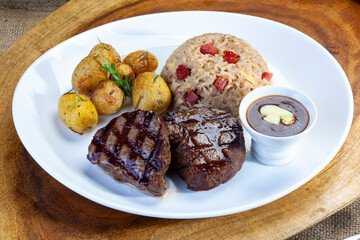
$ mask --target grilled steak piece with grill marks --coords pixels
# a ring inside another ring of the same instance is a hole
[[[89,147],[89,152],[87,156],[91,163],[97,164],[108,174],[118,181],[128,183],[142,191],[155,196],[161,196],[166,190],[165,183],[166,185],[165,175],[170,163],[171,157],[168,133],[164,122],[157,117],[154,112],[148,111],[137,110],[132,112],[127,112],[110,121],[108,125],[98,130],[95,135]]]
[[[202,108],[193,108],[187,110],[176,112],[168,112],[165,116],[165,120],[169,133],[170,142],[172,147],[172,159],[170,167],[185,181],[189,189],[197,191],[212,189],[229,180],[240,170],[245,159],[245,148],[242,128],[238,120],[229,113],[218,109]]]

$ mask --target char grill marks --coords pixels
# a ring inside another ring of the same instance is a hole
[[[173,150],[172,152],[173,156],[171,166],[177,173],[187,184],[188,188],[194,190],[208,190],[228,181],[240,170],[245,158],[245,149],[242,129],[237,119],[232,116],[231,114],[221,110],[204,108],[195,108],[178,112],[170,112],[166,114],[165,119],[169,131],[169,135]]]
[[[165,180],[164,176],[168,168],[170,161],[170,150],[167,131],[162,121],[153,112],[137,110],[133,112],[127,112],[114,119],[105,127],[99,130],[95,135],[89,147],[88,159],[94,164],[98,164],[101,168],[115,179],[122,182],[127,182],[141,190],[156,196],[162,195],[165,191]]]

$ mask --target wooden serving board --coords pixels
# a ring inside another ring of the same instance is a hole
[[[121,238],[136,239],[284,239],[293,235],[337,211],[359,197],[360,189],[360,120],[359,115],[360,93],[360,1],[286,1],[268,0],[254,1],[220,0],[188,1],[184,0],[174,1],[161,0],[157,1],[117,0],[100,1],[92,0],[72,0],[45,19],[21,38],[0,57],[0,131],[0,190],[0,236],[4,239],[117,239]],[[261,207],[233,215],[213,218],[186,220],[173,220],[144,217],[113,210],[95,203],[77,194],[60,184],[44,171],[29,155],[20,141],[14,127],[11,111],[13,94],[19,79],[32,62],[49,49],[76,34],[108,22],[144,14],[180,10],[207,10],[228,11],[258,16],[274,20],[296,28],[315,39],[332,53],[344,69],[350,81],[354,93],[355,107],[354,121],[349,135],[344,145],[328,166],[314,178],[297,190],[278,200]]]

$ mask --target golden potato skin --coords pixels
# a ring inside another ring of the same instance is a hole
[[[152,72],[156,70],[158,66],[158,61],[155,55],[147,51],[142,50],[138,50],[129,54],[122,62],[131,66],[135,72],[136,76],[142,73],[147,72]]]
[[[96,88],[100,81],[104,80],[109,79],[110,74],[103,69],[100,64],[104,65],[105,59],[109,64],[121,62],[119,54],[116,51],[112,46],[108,44],[103,44],[111,50],[107,50],[102,44],[97,44],[91,51],[76,67],[73,73],[72,78],[72,86],[75,91],[83,94],[90,95]]]
[[[117,52],[110,44],[105,44],[104,42],[104,44],[109,50],[106,49],[102,44],[98,44],[94,46],[92,50],[90,51],[89,56],[97,56],[95,57],[102,65],[106,59],[109,63],[109,64],[116,63],[121,63],[121,59],[119,54]]]
[[[99,82],[109,78],[109,74],[104,70],[100,67],[99,63],[91,56],[87,56],[78,64],[73,73],[72,78],[72,86],[74,90],[79,92],[80,93],[88,95],[92,93],[95,89],[99,83]]]
[[[99,115],[108,115],[113,114],[120,110],[125,101],[126,97],[123,91],[118,87],[114,81],[110,80],[107,80],[100,82],[96,90],[95,90],[91,96],[91,100],[94,104],[96,108]]]
[[[125,74],[126,75],[128,80],[132,79],[131,78],[135,79],[135,73],[131,66],[127,64],[123,63],[117,63],[116,66],[116,70],[118,71],[120,78],[124,79]]]
[[[88,97],[82,94],[78,94],[76,97],[76,93],[68,93],[61,96],[58,103],[58,113],[63,123],[73,131],[81,134],[93,130],[96,125],[98,121],[98,115],[95,107]]]
[[[157,113],[161,113],[167,109],[171,102],[171,95],[170,90],[163,78],[155,73],[151,72],[145,72],[136,77],[133,83],[132,98],[133,105],[138,108],[136,109],[149,110],[153,111]],[[155,83],[153,82],[156,77]]]

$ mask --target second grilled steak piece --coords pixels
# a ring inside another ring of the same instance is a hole
[[[169,136],[172,147],[172,158],[171,167],[186,183],[188,188],[195,191],[208,190],[228,181],[240,170],[245,159],[245,148],[242,128],[238,120],[229,113],[218,109],[202,108],[193,108],[187,110],[176,112],[170,112],[165,115],[165,119],[169,132]]]
[[[131,112],[127,112],[110,121],[108,125],[98,130],[95,135],[89,147],[89,152],[87,157],[93,164],[97,164],[108,174],[118,181],[128,183],[142,191],[155,196],[161,196],[166,190],[165,183],[166,185],[165,175],[170,163],[171,157],[168,133],[164,122],[157,117],[154,112],[138,110]]]

